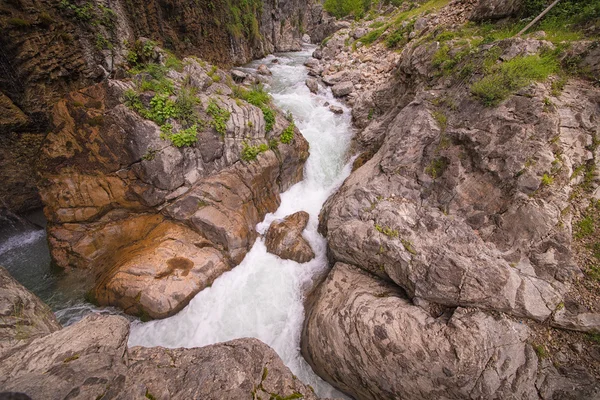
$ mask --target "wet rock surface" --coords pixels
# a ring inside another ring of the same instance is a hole
[[[308,262],[313,259],[315,255],[308,242],[303,238],[302,233],[308,223],[309,215],[305,212],[301,211],[286,217],[280,221],[274,221],[269,228],[266,234],[265,241],[267,251],[278,256],[283,259],[293,260],[300,263]]]

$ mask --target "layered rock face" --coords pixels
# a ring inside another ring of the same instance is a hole
[[[198,2],[178,1],[112,1],[96,0],[87,2],[76,0],[17,0],[0,3],[0,130],[0,176],[5,184],[0,189],[0,206],[15,212],[22,212],[42,206],[36,190],[35,162],[43,137],[49,130],[50,113],[54,104],[67,93],[93,84],[107,77],[123,76],[120,66],[130,57],[133,44],[141,37],[151,38],[179,55],[195,55],[212,62],[224,65],[241,64],[275,51],[300,50],[302,34],[315,32],[315,40],[321,40],[337,28],[333,20],[322,12],[322,6],[297,0],[275,1],[202,1]]]
[[[600,332],[600,313],[593,278],[586,283],[588,292],[579,292],[584,268],[572,244],[579,197],[585,210],[593,199],[600,157],[597,142],[600,113],[600,91],[586,80],[573,79],[556,91],[557,77],[524,86],[505,100],[486,107],[468,90],[484,73],[480,66],[486,61],[493,66],[519,57],[538,56],[554,45],[540,39],[508,39],[478,48],[464,38],[446,41],[433,39],[443,24],[463,24],[475,9],[453,2],[442,11],[406,21],[403,39],[407,41],[393,72],[393,79],[386,82],[387,70],[381,70],[376,79],[382,83],[361,94],[357,89],[347,97],[359,130],[355,146],[362,152],[350,177],[326,203],[321,215],[320,232],[328,238],[330,257],[337,264],[312,299],[303,333],[303,353],[316,372],[334,385],[360,399],[515,398],[535,399],[594,398],[600,396],[597,346],[591,344],[591,356],[572,351],[568,345],[560,345],[562,358],[553,365],[547,360],[537,322],[582,332]],[[369,54],[384,60],[386,49],[380,44],[368,49],[352,43],[352,30],[337,33],[308,65],[326,85],[346,81],[362,84],[355,71],[369,68]],[[353,45],[363,59],[334,72],[330,65],[344,61]],[[573,333],[574,341],[592,342]],[[536,353],[528,343],[536,343]]]
[[[48,238],[54,260],[64,268],[87,268],[99,274],[93,296],[100,303],[120,306],[128,313],[161,318],[179,311],[198,291],[211,284],[215,278],[241,261],[257,236],[254,227],[269,212],[275,211],[279,204],[279,193],[302,179],[304,162],[308,156],[308,144],[297,130],[290,144],[278,143],[278,136],[290,124],[281,113],[272,110],[271,126],[268,131],[262,109],[230,96],[233,90],[223,83],[227,78],[226,74],[188,58],[181,73],[170,71],[170,82],[193,104],[191,112],[198,119],[189,146],[177,147],[170,137],[184,131],[175,118],[161,130],[157,124],[144,118],[121,102],[126,95],[134,96],[140,108],[146,100],[152,110],[158,110],[154,104],[161,97],[151,92],[135,94],[133,82],[111,80],[71,94],[57,104],[54,111],[55,130],[49,134],[42,150],[41,192],[48,221]],[[243,161],[241,155],[245,149],[258,149],[261,144],[265,148],[253,160]],[[161,118],[157,111],[153,118]]]
[[[5,270],[0,269],[1,304],[3,321],[18,318],[20,325],[3,326],[0,335],[0,397],[6,398],[7,392],[22,393],[33,399],[91,399],[102,398],[125,399],[187,399],[298,398],[317,400],[312,390],[295,377],[271,348],[256,339],[240,339],[201,348],[179,349],[127,347],[129,323],[125,318],[117,316],[90,315],[70,327],[61,329],[46,306],[36,297],[12,279]],[[6,314],[6,307],[12,304],[21,305],[21,310]],[[14,339],[25,334],[29,335],[26,341],[17,343]]]

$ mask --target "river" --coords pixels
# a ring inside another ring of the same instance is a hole
[[[129,345],[177,347],[198,347],[242,337],[256,337],[274,348],[287,366],[304,382],[314,387],[317,394],[323,397],[344,397],[315,374],[300,354],[300,339],[304,316],[304,303],[306,292],[312,288],[316,279],[327,271],[326,241],[317,231],[319,213],[323,204],[350,173],[348,154],[352,133],[349,110],[332,97],[330,90],[313,95],[304,84],[308,71],[303,65],[314,48],[309,46],[301,52],[281,54],[251,63],[250,69],[263,63],[269,66],[273,74],[272,79],[267,88],[277,106],[291,112],[299,129],[310,144],[310,155],[305,166],[305,179],[281,195],[281,205],[275,213],[267,215],[256,229],[263,234],[271,222],[303,209],[311,215],[304,235],[316,254],[316,259],[304,264],[283,260],[267,252],[263,238],[259,238],[241,264],[217,279],[211,287],[200,292],[183,311],[170,318],[145,323],[133,322]],[[344,115],[335,115],[327,109],[326,102],[344,108]],[[276,64],[270,62],[276,58],[280,61]]]

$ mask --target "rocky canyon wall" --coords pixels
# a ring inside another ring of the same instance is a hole
[[[176,0],[96,0],[87,2],[71,0],[11,0],[0,3],[0,177],[4,183],[0,191],[0,205],[18,213],[42,206],[36,189],[35,160],[42,141],[50,126],[50,112],[54,104],[66,93],[95,83],[108,77],[122,77],[123,71],[118,66],[127,61],[132,46],[139,37],[148,37],[179,56],[194,55],[218,65],[242,64],[275,51],[299,50],[303,33],[315,33],[315,39],[320,40],[330,32],[333,23],[322,11],[320,5],[298,0],[276,1],[205,0],[192,2]]]

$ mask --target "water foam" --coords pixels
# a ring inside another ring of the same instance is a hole
[[[305,166],[305,179],[282,194],[280,207],[276,212],[268,215],[257,227],[258,232],[264,233],[272,221],[303,209],[311,215],[304,235],[316,254],[316,259],[304,264],[283,260],[267,252],[263,239],[259,238],[240,265],[218,278],[211,287],[200,292],[185,309],[171,318],[146,323],[134,322],[131,327],[129,346],[197,347],[243,337],[256,337],[274,348],[287,366],[304,382],[313,386],[318,395],[325,397],[345,397],[315,375],[300,353],[300,338],[304,315],[304,301],[306,292],[313,286],[316,278],[326,272],[328,265],[326,258],[326,240],[317,232],[318,216],[324,202],[351,172],[347,156],[352,134],[348,109],[333,98],[330,90],[313,96],[304,84],[308,72],[302,65],[313,49],[307,49],[303,52],[278,56],[279,64],[270,64],[274,79],[269,89],[277,105],[293,114],[296,124],[310,144],[310,156]],[[333,115],[325,105],[325,101],[345,109],[344,115]],[[271,56],[261,62],[268,62],[275,57]]]

